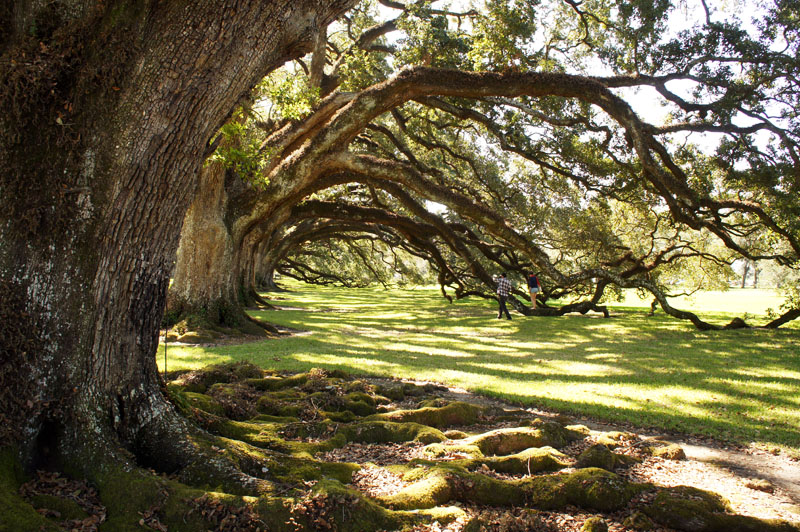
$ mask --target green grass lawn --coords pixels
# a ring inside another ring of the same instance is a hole
[[[677,308],[701,313],[707,316],[715,317],[719,320],[727,321],[736,316],[742,317],[746,316],[747,322],[756,325],[762,325],[769,321],[766,313],[769,308],[777,314],[783,313],[780,309],[783,299],[778,293],[770,289],[741,289],[737,288],[724,291],[709,291],[699,292],[691,296],[684,296],[671,299],[671,304]],[[627,290],[623,302],[607,304],[612,307],[630,307],[649,308],[652,298],[643,300],[638,297],[634,290]]]
[[[218,347],[169,346],[168,370],[195,368],[218,362],[245,360],[276,370],[304,371],[313,367],[336,368],[355,373],[435,381],[524,404],[576,414],[583,414],[607,421],[626,421],[636,425],[711,436],[732,441],[788,448],[790,452],[800,454],[800,328],[795,324],[784,330],[746,330],[699,332],[686,322],[664,317],[663,313],[649,318],[643,308],[615,305],[610,320],[594,315],[551,318],[515,316],[514,321],[496,320],[496,303],[474,299],[449,304],[434,290],[334,289],[291,284],[292,292],[279,296],[286,310],[252,312],[259,319],[308,332],[282,339]],[[724,324],[735,315],[710,309],[738,310],[733,302],[746,302],[751,315],[756,294],[763,308],[773,303],[768,294],[747,290],[702,297],[704,308],[691,308],[708,320]],[[157,359],[163,366],[163,346]]]

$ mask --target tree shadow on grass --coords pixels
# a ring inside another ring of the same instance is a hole
[[[268,368],[302,370],[317,366],[357,373],[443,381],[485,394],[533,406],[669,430],[775,443],[800,448],[800,437],[793,428],[800,420],[797,398],[800,382],[799,330],[701,332],[677,321],[623,310],[615,320],[595,319],[584,316],[567,316],[556,319],[520,317],[510,322],[493,319],[495,307],[489,304],[442,305],[419,293],[391,298],[337,294],[333,302],[320,293],[319,302],[306,305],[304,310],[270,312],[270,318],[284,326],[312,331],[310,336],[253,344],[244,349],[208,348],[209,361],[248,360]]]

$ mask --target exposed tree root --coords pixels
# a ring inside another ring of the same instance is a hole
[[[257,307],[273,309],[275,308],[273,304],[262,296],[254,289],[249,289],[251,290],[247,290],[247,294],[244,298],[244,304],[249,307]]]
[[[275,326],[269,323],[259,320],[248,315],[247,320],[252,323],[263,329],[272,335],[282,335],[281,331]]]
[[[283,334],[278,328],[271,324],[251,317],[241,308],[230,308],[224,313],[217,311],[213,313],[203,310],[196,312],[188,311],[169,314],[167,337],[168,341],[175,341],[183,343],[198,344],[214,343],[233,338],[252,337],[274,337]]]
[[[535,309],[517,302],[514,306],[514,308],[525,315],[534,316],[541,316],[552,317],[561,316],[572,313],[576,313],[585,314],[591,311],[602,313],[605,318],[610,317],[610,313],[606,306],[597,304],[591,301],[581,301],[556,308],[556,307],[537,306]]]
[[[647,488],[629,484],[614,474],[597,468],[587,468],[563,475],[536,476],[531,478],[511,481],[498,479],[479,473],[471,473],[452,465],[441,465],[428,470],[422,478],[407,488],[392,496],[380,499],[382,503],[390,507],[409,510],[439,506],[453,500],[461,502],[492,506],[528,507],[545,510],[563,508],[570,504],[601,511],[611,511],[621,509],[632,499],[636,492]]]
[[[625,433],[606,433],[581,444],[591,433],[586,427],[536,419],[526,414],[430,398],[438,387],[403,384],[381,387],[335,372],[315,371],[286,377],[244,364],[229,364],[187,374],[169,384],[170,397],[185,417],[178,422],[165,415],[161,430],[147,429],[154,437],[133,451],[143,470],[122,458],[83,468],[99,497],[97,517],[79,513],[70,519],[99,519],[105,530],[219,530],[327,530],[350,531],[410,530],[424,523],[464,521],[463,530],[550,530],[537,524],[536,511],[579,507],[602,515],[625,511],[629,520],[645,521],[683,531],[800,531],[796,524],[766,521],[734,514],[721,496],[690,488],[666,488],[630,482],[620,472],[639,459],[616,451],[621,442],[636,436]],[[9,509],[0,520],[10,530],[58,530],[76,505],[60,501],[57,493],[47,497],[31,495],[32,489],[19,490],[26,477],[15,467],[12,453],[0,454],[0,504]],[[384,468],[402,484],[389,493],[369,494],[353,480],[366,469],[363,464],[329,461],[338,451],[351,446],[395,445],[406,451]],[[661,453],[668,458],[680,459],[680,449],[656,442],[635,447],[643,456]],[[525,528],[497,528],[502,513]],[[496,509],[468,514],[458,505]],[[561,452],[577,445],[586,448],[578,455]],[[154,452],[157,439],[162,453]]]
[[[263,279],[259,284],[258,289],[259,291],[268,292],[281,293],[285,292],[289,292],[289,290],[277,284],[274,280],[270,279],[270,280]]]

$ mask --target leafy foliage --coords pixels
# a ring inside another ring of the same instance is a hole
[[[436,278],[445,295],[493,297],[493,273],[536,271],[545,282],[542,303],[577,294],[592,304],[614,297],[625,287],[647,292],[669,313],[708,328],[697,316],[671,308],[668,297],[706,288],[723,288],[732,280],[736,260],[770,262],[797,269],[800,246],[800,137],[797,44],[788,38],[799,30],[790,5],[755,6],[752,21],[742,21],[727,6],[711,8],[705,3],[542,0],[535,2],[485,0],[466,12],[433,2],[362,4],[329,30],[325,68],[318,87],[312,87],[312,67],[321,57],[308,57],[271,75],[263,85],[271,120],[260,124],[267,135],[257,150],[246,142],[229,156],[235,166],[274,179],[314,151],[315,142],[336,138],[338,126],[346,130],[314,164],[320,179],[291,198],[296,206],[321,198],[341,205],[346,212],[316,213],[316,221],[288,214],[272,223],[260,238],[274,246],[296,246],[265,267],[314,282],[360,286]],[[470,87],[448,85],[448,77],[471,71],[488,80],[483,71],[496,73],[511,87],[524,76],[565,74],[563,83],[586,88],[566,95],[553,88],[534,95],[522,88],[486,88],[470,94]],[[424,71],[439,74],[442,85],[413,86],[391,93],[407,77]],[[375,166],[370,169],[322,170],[343,153]],[[346,211],[352,206],[395,214],[396,218],[364,221],[365,212]]]
[[[225,124],[219,132],[221,143],[207,162],[221,162],[224,167],[231,170],[242,179],[251,179],[258,175],[265,165],[262,157],[260,148],[262,140],[256,129],[245,120],[244,111],[240,110],[237,117]]]
[[[300,119],[308,115],[319,100],[319,88],[310,87],[305,76],[294,75],[289,71],[279,69],[276,73],[266,78],[257,89],[272,104],[271,112],[276,120],[286,119],[292,120]]]

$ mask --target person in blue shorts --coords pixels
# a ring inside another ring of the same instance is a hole
[[[537,308],[536,296],[541,290],[541,286],[539,282],[538,277],[531,271],[528,276],[527,281],[533,310]]]

